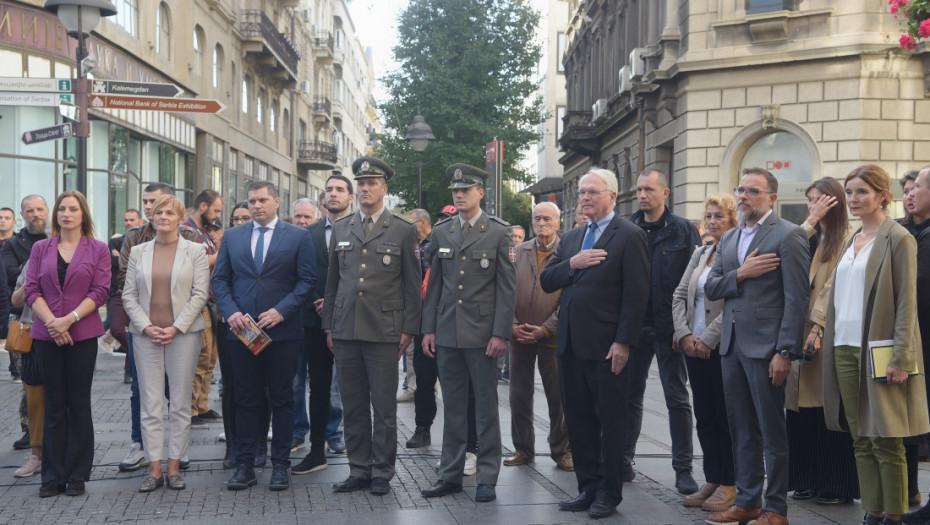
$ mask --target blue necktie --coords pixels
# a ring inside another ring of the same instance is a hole
[[[595,233],[598,226],[596,222],[592,222],[588,227],[581,249],[584,250],[591,249],[595,243]]]
[[[268,231],[269,227],[258,227],[259,235],[258,239],[256,243],[254,254],[254,260],[257,271],[261,271],[262,266],[264,257],[264,234]]]

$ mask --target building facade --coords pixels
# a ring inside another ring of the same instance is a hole
[[[194,114],[100,108],[89,108],[87,193],[100,238],[122,231],[122,215],[127,208],[140,208],[141,188],[157,180],[172,185],[189,206],[198,192],[208,187],[220,192],[227,207],[245,199],[245,188],[254,180],[270,180],[279,188],[283,215],[288,215],[291,202],[301,197],[319,198],[327,175],[344,170],[349,163],[340,157],[367,151],[372,135],[357,130],[378,129],[370,94],[372,79],[369,57],[352,34],[342,33],[343,48],[337,48],[338,26],[352,25],[343,0],[196,0],[184,3],[160,0],[114,0],[118,15],[102,19],[88,41],[96,62],[90,78],[172,83],[184,90],[181,96],[218,100],[227,107],[217,114]],[[57,107],[0,106],[4,139],[0,147],[0,184],[7,189],[2,205],[17,209],[20,198],[36,192],[51,202],[59,192],[76,187],[74,139],[25,145],[18,139],[23,132],[62,123]],[[5,77],[70,78],[74,75],[75,40],[69,38],[55,15],[43,11],[44,0],[0,0],[0,63]],[[352,110],[333,104],[341,63],[352,62],[353,86],[343,91],[354,103]],[[343,127],[352,130],[348,136],[341,136]]]
[[[572,19],[567,29],[568,47],[562,58],[567,78],[567,108],[561,140],[567,219],[577,198],[578,179],[592,166],[607,167],[619,175],[618,211],[627,217],[636,209],[635,180],[643,168],[655,167],[669,174],[672,193],[669,203],[675,213],[697,221],[703,213],[702,204],[707,194],[732,191],[743,167],[759,166],[771,170],[781,182],[776,212],[797,223],[806,217],[804,190],[814,180],[826,176],[842,179],[859,164],[876,163],[895,177],[930,161],[930,56],[924,43],[913,53],[896,45],[901,30],[885,2],[862,0],[842,2],[823,0],[728,0],[706,1],[670,0],[572,0]]]

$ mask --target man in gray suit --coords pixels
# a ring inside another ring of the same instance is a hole
[[[393,478],[397,444],[396,393],[398,382],[398,360],[419,330],[421,310],[421,271],[416,249],[418,239],[416,226],[406,216],[393,214],[384,208],[384,198],[388,190],[387,182],[395,173],[388,164],[374,157],[361,157],[353,162],[360,210],[335,221],[331,236],[327,277],[323,305],[322,325],[327,334],[328,347],[334,352],[343,402],[344,432],[350,471],[348,479],[334,485],[335,492],[350,492],[369,487],[373,495],[384,495],[390,491],[389,479]]]
[[[435,497],[461,492],[466,451],[467,413],[469,382],[474,386],[479,450],[478,455],[476,501],[487,502],[496,499],[495,489],[501,462],[501,438],[498,408],[496,359],[504,353],[511,335],[515,309],[516,285],[515,251],[510,225],[501,219],[484,214],[480,207],[488,172],[463,164],[453,164],[446,169],[458,215],[436,224],[431,235],[431,262],[423,313],[423,350],[429,357],[436,356],[444,403],[444,432],[439,480],[431,487],[422,491],[423,497]]]
[[[771,208],[777,198],[778,180],[769,172],[760,168],[744,169],[740,185],[736,189],[738,226],[724,235],[705,287],[706,298],[710,300],[724,300],[720,353],[728,416],[734,444],[737,494],[735,505],[725,511],[708,516],[707,523],[736,523],[756,519],[759,525],[782,525],[787,523],[788,447],[784,408],[785,398],[785,381],[791,360],[801,358],[805,317],[809,298],[808,277],[810,258],[807,237],[801,228],[777,216]],[[763,483],[767,474],[768,482],[763,506]]]

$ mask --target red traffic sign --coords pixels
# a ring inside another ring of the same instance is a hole
[[[209,113],[214,114],[223,110],[226,106],[222,103],[213,99],[200,99],[128,96],[106,95],[93,95],[90,104],[91,108],[105,108],[139,110],[199,113]]]

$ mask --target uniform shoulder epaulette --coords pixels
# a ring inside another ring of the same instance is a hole
[[[453,217],[448,217],[446,218],[441,220],[434,225],[434,227],[439,226],[439,225],[449,221]]]
[[[413,224],[413,221],[406,216],[401,214],[392,213],[394,217],[400,220],[409,224]]]
[[[489,218],[494,221],[504,226],[511,226],[511,224],[504,220],[496,216],[489,215]]]
[[[354,214],[350,213],[346,215],[337,219],[334,221],[332,222],[337,222],[342,221],[349,218]]]

